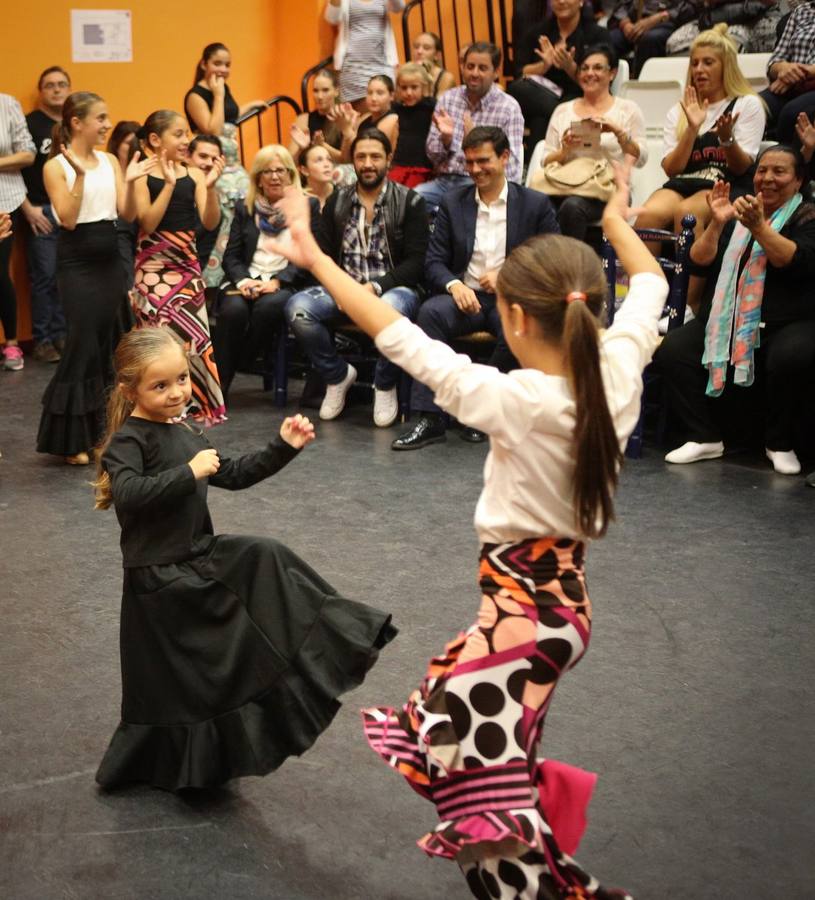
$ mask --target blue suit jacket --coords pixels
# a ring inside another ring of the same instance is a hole
[[[447,284],[452,280],[462,278],[473,254],[477,216],[476,187],[473,184],[447,192],[438,210],[426,257],[426,283],[431,294],[445,293]],[[560,232],[554,208],[549,198],[542,193],[508,182],[506,252],[507,257],[515,247],[534,235]]]

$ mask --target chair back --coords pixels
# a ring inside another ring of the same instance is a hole
[[[767,73],[767,69],[771,55],[770,53],[741,53],[737,55],[740,69],[750,84],[758,91],[762,90],[768,86]]]
[[[689,61],[689,56],[679,56],[675,57],[654,57],[647,59],[639,73],[639,82],[670,81],[676,81],[684,86],[687,76]]]
[[[610,93],[615,96],[619,95],[622,87],[625,83],[629,81],[630,75],[630,67],[627,60],[621,59],[618,63],[617,73],[610,87]]]
[[[672,80],[645,82],[640,81],[627,81],[621,88],[620,96],[633,101],[639,106],[643,113],[647,136],[651,136],[661,138],[664,131],[665,121],[668,110],[680,100],[682,93],[682,87],[680,81]]]

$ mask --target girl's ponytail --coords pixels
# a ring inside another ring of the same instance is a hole
[[[573,493],[578,527],[581,532],[592,538],[603,536],[614,517],[613,493],[616,487],[622,455],[605,393],[600,366],[598,321],[583,299],[574,299],[567,303],[564,321],[562,340],[568,374],[576,405],[576,420],[574,436],[575,458],[574,489]]]
[[[545,235],[532,238],[514,249],[504,263],[498,276],[497,293],[511,307],[515,303],[538,322],[545,340],[562,349],[567,374],[575,401],[573,501],[575,510],[575,525],[582,535],[592,538],[603,536],[614,516],[613,495],[622,458],[604,388],[600,366],[600,318],[604,313],[608,290],[600,261],[596,253],[583,242],[559,235]]]

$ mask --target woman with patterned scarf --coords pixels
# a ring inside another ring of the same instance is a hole
[[[277,329],[284,326],[284,310],[299,270],[283,257],[267,248],[267,238],[276,236],[286,240],[288,235],[273,205],[282,198],[284,189],[291,185],[301,189],[300,177],[289,151],[281,145],[266,145],[259,150],[252,164],[247,198],[237,202],[223,261],[223,267],[227,281],[223,285],[218,299],[215,347],[222,388],[226,397],[238,366],[248,344],[252,353],[270,345]]]
[[[717,182],[708,196],[712,219],[703,234],[690,251],[696,274],[707,276],[699,318],[668,334],[655,358],[668,380],[672,411],[680,422],[686,442],[665,457],[668,463],[689,463],[723,456],[724,448],[720,421],[721,397],[731,397],[736,388],[751,387],[757,379],[764,387],[765,451],[776,472],[791,475],[800,473],[800,464],[793,448],[795,428],[802,409],[801,387],[815,366],[815,302],[811,293],[815,271],[815,208],[805,184],[806,164],[798,151],[786,145],[773,145],[759,155],[754,180],[754,194],[730,200],[728,184]]]

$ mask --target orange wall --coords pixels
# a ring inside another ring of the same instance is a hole
[[[239,103],[285,93],[300,103],[300,82],[303,72],[333,51],[333,29],[322,19],[326,0],[236,0],[184,8],[167,0],[138,0],[128,3],[93,0],[51,0],[39,10],[22,3],[4,5],[0,35],[0,57],[3,61],[0,91],[18,97],[26,113],[36,105],[36,78],[45,67],[59,63],[70,71],[74,88],[95,91],[106,99],[113,122],[122,119],[143,120],[154,108],[181,108],[184,94],[191,84],[200,48],[213,41],[222,41],[232,50],[233,64],[230,86]],[[71,63],[70,9],[130,9],[133,14],[133,63]],[[13,256],[12,273],[19,295],[19,338],[29,338],[28,287],[20,245]],[[451,13],[439,26],[434,12],[428,11],[427,27],[445,35],[447,68],[457,73]],[[467,0],[452,0],[444,6],[449,11],[456,2],[462,17],[466,16]],[[401,50],[401,15],[391,17]],[[274,123],[264,126],[264,143],[274,140]],[[258,142],[252,133],[245,149],[250,160]],[[419,15],[413,13],[411,33],[421,31]],[[476,27],[477,36],[486,35],[485,17]],[[282,114],[284,131],[291,120],[291,114]],[[483,0],[472,7],[483,12]],[[436,3],[427,3],[429,9],[435,10]],[[489,0],[497,8],[498,0]]]

